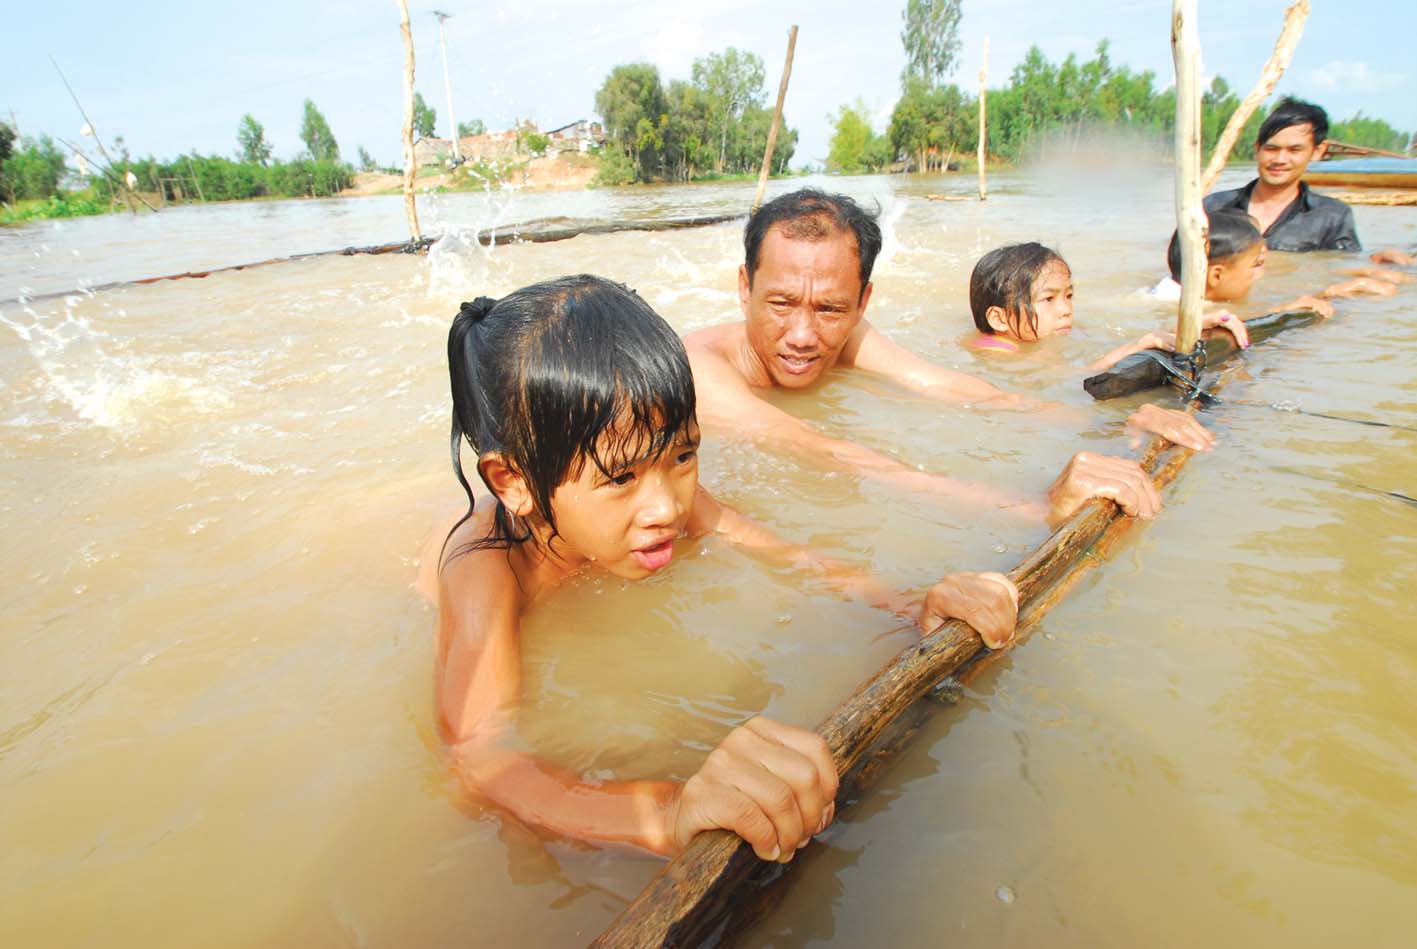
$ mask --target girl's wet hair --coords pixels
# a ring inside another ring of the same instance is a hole
[[[558,486],[579,476],[587,460],[608,477],[627,462],[646,457],[653,459],[684,439],[696,422],[695,390],[687,356],[678,335],[633,290],[593,275],[576,275],[527,286],[497,301],[485,297],[463,304],[448,333],[448,356],[453,407],[450,444],[454,470],[469,499],[469,509],[448,537],[473,515],[473,492],[463,470],[460,448],[464,438],[476,453],[495,452],[527,483],[537,514],[557,536],[550,498]],[[484,547],[508,547],[531,538],[531,531],[498,500],[490,535],[455,551],[453,555]]]
[[[1015,335],[1023,336],[1022,328],[1025,324],[1033,336],[1037,331],[1037,314],[1032,302],[1032,291],[1035,280],[1052,264],[1056,263],[1067,269],[1067,264],[1058,253],[1036,241],[1002,246],[986,253],[976,264],[970,278],[970,306],[976,326],[981,333],[993,335],[997,332],[988,322],[987,315],[989,309],[998,305],[1004,312],[1006,321]]]
[[[1207,253],[1207,266],[1228,261],[1251,249],[1262,240],[1262,235],[1254,219],[1244,211],[1232,208],[1224,208],[1208,212]],[[1179,282],[1181,278],[1182,259],[1178,233],[1173,231],[1167,253],[1167,259],[1172,279]]]

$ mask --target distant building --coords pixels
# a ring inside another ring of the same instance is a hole
[[[601,124],[582,119],[546,133],[551,140],[553,149],[563,151],[572,148],[581,153],[587,153],[591,147],[605,143],[605,138]]]
[[[460,138],[458,142],[460,155],[466,160],[475,161],[512,160],[525,156],[518,152],[516,129],[510,129]],[[553,155],[573,151],[584,154],[592,147],[603,143],[605,139],[601,124],[582,119],[544,133],[550,141],[546,154]],[[452,155],[451,139],[424,136],[414,143],[415,158],[420,165],[445,163]],[[534,123],[526,122],[521,127],[523,133],[539,133]]]

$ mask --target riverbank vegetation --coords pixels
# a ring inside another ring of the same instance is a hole
[[[1158,88],[1158,77],[1150,70],[1137,71],[1112,62],[1106,38],[1086,61],[1072,54],[1055,64],[1035,45],[1012,70],[1007,85],[987,90],[987,149],[991,157],[1009,165],[1102,147],[1107,149],[1123,138],[1154,147],[1159,156],[1169,150],[1174,127],[1175,87]],[[907,56],[900,96],[883,131],[873,129],[868,108],[861,102],[841,106],[836,113],[826,170],[846,174],[882,171],[931,171],[949,168],[955,155],[975,154],[979,137],[977,95],[943,79],[957,68],[960,0],[908,0],[901,37]],[[1329,140],[1393,150],[1404,149],[1412,136],[1360,112],[1351,119],[1331,125]],[[1241,101],[1226,80],[1217,76],[1203,95],[1203,148],[1208,154]],[[1246,155],[1264,117],[1257,111],[1241,133],[1237,156]]]
[[[656,67],[647,63],[622,64],[613,68],[595,95],[596,110],[602,118],[607,141],[599,152],[600,168],[595,183],[609,185],[655,181],[681,182],[755,173],[759,170],[774,112],[766,107],[765,70],[759,55],[731,47],[722,52],[694,60],[690,80],[674,79],[665,86]],[[798,133],[783,121],[774,150],[771,173],[785,174],[796,147]]]
[[[121,137],[114,140],[101,161],[82,155],[70,144],[81,174],[76,175],[66,163],[67,153],[46,135],[17,141],[12,128],[0,125],[0,223],[104,213],[112,210],[162,206],[173,202],[333,196],[352,185],[355,169],[341,158],[338,143],[322,113],[311,100],[305,100],[300,135],[306,150],[288,161],[274,160],[263,126],[252,115],[244,115],[236,127],[237,157],[193,153],[168,160],[132,157]],[[87,186],[79,190],[67,187],[86,174]],[[360,147],[361,161],[373,169],[372,158]]]

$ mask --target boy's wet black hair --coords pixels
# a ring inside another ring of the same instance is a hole
[[[448,357],[453,408],[450,439],[453,468],[469,499],[469,509],[448,536],[473,515],[473,493],[463,470],[460,448],[464,438],[478,455],[494,450],[528,485],[536,514],[551,528],[548,540],[557,534],[550,498],[558,486],[579,476],[587,460],[608,476],[627,462],[643,457],[656,458],[679,441],[696,423],[695,389],[688,359],[677,333],[632,290],[594,275],[576,275],[527,286],[497,301],[484,297],[462,305],[448,333]],[[492,533],[452,554],[485,547],[509,547],[533,536],[498,498]]]
[[[995,305],[1003,309],[1007,323],[1015,334],[1022,336],[1022,325],[1027,325],[1031,334],[1037,333],[1037,314],[1032,301],[1033,283],[1051,263],[1056,262],[1066,268],[1067,264],[1058,253],[1036,241],[1002,246],[986,253],[976,264],[970,277],[969,298],[975,325],[981,333],[993,335],[997,332],[988,322],[987,311]]]
[[[878,212],[869,212],[848,196],[829,193],[814,188],[803,188],[772,200],[750,215],[744,231],[745,261],[750,288],[760,261],[761,246],[769,230],[779,224],[784,237],[796,240],[820,241],[839,233],[850,233],[856,241],[862,295],[870,280],[874,264],[882,245],[882,236],[877,220]]]
[[[1289,127],[1307,124],[1311,126],[1313,134],[1313,144],[1317,146],[1325,141],[1329,130],[1329,123],[1326,111],[1318,105],[1290,97],[1285,97],[1279,101],[1263,122],[1257,135],[1256,145],[1261,146],[1276,134]]]
[[[1228,261],[1247,251],[1262,240],[1262,235],[1253,219],[1246,213],[1234,208],[1226,208],[1208,212],[1207,266]],[[1179,282],[1181,278],[1181,252],[1178,233],[1173,231],[1167,252],[1167,259],[1172,279]]]

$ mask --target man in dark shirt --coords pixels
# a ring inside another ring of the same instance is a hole
[[[1242,188],[1213,193],[1204,202],[1207,212],[1228,208],[1238,209],[1255,217],[1270,250],[1299,252],[1327,250],[1361,250],[1351,209],[1341,201],[1314,193],[1301,179],[1309,163],[1322,157],[1327,145],[1328,119],[1322,107],[1287,97],[1281,101],[1261,125],[1255,147],[1259,176]]]
[[[1325,111],[1318,105],[1286,97],[1278,103],[1259,129],[1255,147],[1259,176],[1241,188],[1213,193],[1204,199],[1206,212],[1233,207],[1255,218],[1270,250],[1297,252],[1329,250],[1361,251],[1351,208],[1339,200],[1314,193],[1301,179],[1309,163],[1322,157],[1327,147],[1328,119]],[[1394,249],[1375,251],[1369,258],[1374,262],[1412,266],[1415,257]]]

